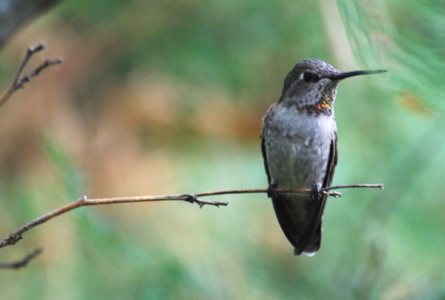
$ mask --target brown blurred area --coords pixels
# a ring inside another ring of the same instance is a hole
[[[103,43],[97,43],[97,32],[79,35],[63,26],[55,31],[48,27],[49,23],[43,23],[26,29],[5,48],[4,56],[12,55],[17,66],[25,49],[38,42],[33,36],[45,37],[46,50],[34,56],[27,68],[28,72],[44,59],[62,57],[63,64],[45,70],[41,77],[35,79],[22,90],[18,91],[2,109],[0,123],[0,138],[3,142],[0,151],[0,164],[7,166],[1,170],[4,181],[23,175],[31,180],[58,180],[57,170],[50,164],[42,149],[42,139],[49,137],[57,142],[74,162],[85,174],[87,187],[85,192],[91,197],[102,197],[180,192],[182,186],[175,176],[176,168],[175,163],[184,145],[194,145],[196,141],[210,137],[231,143],[237,140],[241,143],[258,143],[262,116],[267,106],[252,106],[250,101],[243,102],[241,98],[236,106],[225,91],[212,87],[204,89],[167,74],[134,71],[126,77],[118,77],[109,71],[109,64],[125,51],[127,46],[118,35],[105,39]],[[202,105],[194,106],[186,103],[191,94],[202,100]],[[8,84],[3,83],[4,90]]]

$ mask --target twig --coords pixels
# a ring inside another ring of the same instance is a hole
[[[0,268],[5,269],[14,269],[16,270],[23,267],[26,267],[29,262],[37,256],[43,251],[43,248],[38,248],[32,252],[25,257],[25,258],[20,261],[11,263],[0,263]]]
[[[36,45],[38,46],[28,48],[24,58],[18,70],[12,83],[0,99],[0,106],[2,106],[12,95],[15,92],[19,89],[23,88],[26,83],[30,81],[34,77],[39,76],[42,71],[48,67],[62,63],[62,59],[50,60],[46,60],[43,64],[39,65],[36,69],[29,74],[22,77],[20,77],[25,67],[29,61],[32,56],[36,53],[44,49],[46,47],[42,44]]]
[[[192,194],[181,194],[154,196],[129,197],[107,198],[101,198],[89,199],[85,196],[75,201],[52,211],[35,219],[9,234],[7,237],[0,241],[0,248],[17,243],[21,239],[23,234],[29,230],[51,219],[75,209],[83,206],[100,205],[124,203],[144,202],[163,201],[185,201],[191,203],[197,203],[201,208],[205,205],[220,206],[227,206],[228,202],[206,201],[199,198],[209,196],[233,194],[267,193],[269,189],[249,189],[247,190],[231,190],[208,192],[204,192]],[[332,196],[337,197],[342,195],[337,192],[330,192],[328,190],[346,188],[378,188],[383,189],[383,185],[369,185],[352,185],[338,186],[327,188],[323,188],[320,192],[327,196]],[[283,193],[293,193],[310,194],[312,190],[308,189],[276,189],[276,192]]]
[[[331,187],[321,188],[321,191],[326,191],[339,189],[352,188],[373,188],[384,189],[384,184],[353,184],[351,185],[332,186]]]

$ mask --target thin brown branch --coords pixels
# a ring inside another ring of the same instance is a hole
[[[27,51],[23,60],[18,70],[12,83],[0,99],[0,107],[11,97],[13,93],[20,89],[24,87],[24,85],[28,82],[34,77],[39,76],[42,71],[47,68],[54,65],[61,64],[62,60],[61,59],[51,60],[47,60],[36,68],[30,74],[20,77],[24,69],[28,63],[31,57],[36,53],[43,50],[45,47],[42,43],[34,47],[30,47]]]
[[[351,185],[332,186],[331,187],[321,188],[321,191],[327,191],[339,189],[354,188],[373,188],[384,189],[384,184],[353,184]]]
[[[0,263],[0,268],[5,269],[14,269],[16,270],[27,266],[28,263],[42,252],[43,252],[43,248],[38,248],[32,252],[26,256],[26,257],[21,260],[17,262],[9,263]]]
[[[210,196],[234,194],[268,193],[268,189],[249,189],[245,190],[228,190],[222,191],[204,192],[192,194],[181,194],[154,196],[127,197],[107,198],[101,198],[89,199],[85,196],[76,201],[63,206],[35,219],[19,228],[8,235],[7,237],[0,241],[0,248],[17,243],[21,239],[23,234],[29,230],[58,216],[80,207],[95,205],[102,205],[124,203],[145,202],[168,201],[185,201],[191,203],[197,203],[201,208],[205,205],[220,206],[227,206],[228,202],[211,201],[201,200],[202,197]],[[375,185],[369,185],[353,185],[337,186],[329,188],[323,188],[320,192],[328,196],[332,196],[337,197],[342,195],[337,192],[330,192],[328,190],[346,188],[383,188],[383,184]],[[309,194],[313,191],[309,189],[276,189],[276,192],[283,193],[294,193]]]

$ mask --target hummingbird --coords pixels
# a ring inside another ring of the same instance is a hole
[[[338,158],[337,145],[337,128],[334,113],[334,103],[339,82],[344,79],[354,76],[381,73],[387,70],[371,70],[347,72],[343,73],[324,61],[317,59],[306,59],[297,63],[285,78],[284,85],[280,99],[269,108],[263,120],[261,136],[261,145],[265,168],[269,184],[268,195],[272,200],[273,206],[279,223],[285,235],[294,248],[294,255],[305,254],[312,257],[319,249],[321,242],[322,218],[328,195],[320,193],[321,188],[330,187],[332,182]],[[311,194],[281,193],[275,189],[311,189]]]

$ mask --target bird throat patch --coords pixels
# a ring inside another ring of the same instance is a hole
[[[330,93],[323,91],[321,100],[315,106],[316,109],[321,110],[328,110],[332,109],[334,100],[336,95],[335,92]]]
[[[322,92],[322,96],[319,102],[314,105],[308,105],[298,108],[296,108],[300,111],[304,111],[311,115],[332,115],[332,110],[334,103],[334,101],[336,94],[335,92]]]

